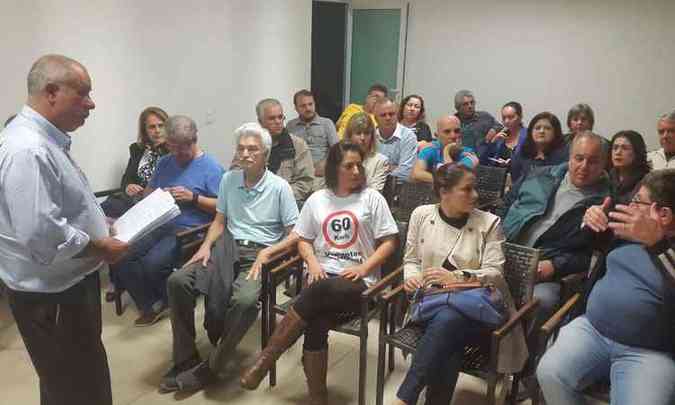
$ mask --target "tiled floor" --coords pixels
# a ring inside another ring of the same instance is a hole
[[[132,326],[136,314],[135,307],[127,301],[125,314],[121,317],[115,316],[113,305],[104,303],[103,315],[104,323],[103,338],[110,364],[114,402],[117,405],[140,404],[146,405],[165,404],[253,404],[257,405],[286,404],[302,404],[307,402],[305,382],[300,359],[301,344],[297,344],[278,361],[278,385],[270,389],[266,379],[257,391],[250,392],[240,389],[237,382],[240,368],[252,360],[252,355],[259,349],[260,323],[256,323],[246,336],[226,371],[226,377],[216,386],[191,394],[174,394],[162,395],[156,392],[160,377],[169,366],[171,357],[171,327],[168,318],[149,328],[136,328]],[[7,304],[6,297],[0,300],[0,400],[0,405],[26,405],[39,403],[37,379]],[[334,333],[330,339],[328,381],[330,405],[357,404],[358,340],[352,337]],[[485,386],[482,381],[462,374],[452,404],[482,404]],[[377,325],[375,321],[370,323],[371,336],[369,340],[368,359],[367,404],[375,404],[377,336]],[[385,388],[385,404],[390,403],[408,365],[398,351],[395,371],[388,376]],[[198,344],[203,354],[210,350],[210,344],[200,325],[203,319],[200,303],[197,322],[199,333]]]

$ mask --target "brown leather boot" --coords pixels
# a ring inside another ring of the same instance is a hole
[[[302,363],[306,377],[310,399],[310,405],[327,405],[327,389],[326,382],[328,353],[326,349],[321,351],[303,351]]]
[[[240,380],[240,387],[251,390],[255,390],[274,363],[284,351],[286,351],[299,337],[303,332],[307,324],[297,313],[292,306],[289,311],[276,328],[267,345],[258,355],[254,364],[242,373]]]

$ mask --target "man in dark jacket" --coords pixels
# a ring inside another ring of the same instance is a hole
[[[604,172],[606,152],[604,143],[601,137],[590,132],[586,132],[576,137],[571,148],[569,162],[560,165],[536,168],[516,184],[505,200],[503,227],[508,241],[540,249],[541,253],[534,295],[540,300],[538,308],[535,312],[532,330],[536,330],[552,315],[559,303],[561,287],[560,279],[570,274],[587,271],[592,253],[591,243],[592,233],[582,231],[581,225],[584,214],[590,206],[600,204],[609,193],[609,183]],[[530,333],[530,339],[534,339],[534,334]],[[529,363],[530,368],[534,365]]]
[[[261,285],[254,263],[260,252],[281,240],[284,234],[289,231],[299,216],[291,185],[265,167],[271,150],[272,141],[268,132],[256,123],[249,123],[235,130],[237,160],[241,170],[231,170],[222,177],[218,194],[215,218],[200,248],[184,267],[170,275],[167,286],[173,335],[173,366],[165,375],[160,384],[160,391],[195,390],[217,381],[217,375],[231,358],[236,347],[257,318]],[[206,327],[212,342],[216,346],[205,361],[201,361],[195,343],[194,313],[196,299],[199,294],[207,295]],[[231,250],[222,238],[231,235],[237,247]],[[233,255],[236,249],[237,258],[226,258],[227,254]]]
[[[552,405],[585,404],[583,390],[597,380],[610,380],[612,403],[641,403],[659,405],[672,404],[675,400],[675,253],[673,249],[675,232],[675,170],[654,171],[645,177],[641,188],[628,206],[618,205],[609,217],[595,206],[586,216],[585,223],[595,231],[604,231],[610,228],[618,238],[606,259],[604,274],[593,287],[588,298],[585,313],[562,328],[558,339],[541,360],[537,372],[547,403]]]

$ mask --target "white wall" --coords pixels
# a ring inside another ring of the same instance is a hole
[[[94,190],[117,186],[128,157],[128,145],[136,139],[138,114],[147,105],[159,105],[170,114],[187,114],[197,121],[201,146],[222,163],[229,163],[233,149],[232,131],[243,122],[255,120],[255,102],[264,97],[280,98],[289,116],[296,115],[292,109],[292,93],[310,85],[311,37],[311,0],[216,0],[185,2],[114,0],[55,0],[49,1],[25,0],[5,5],[0,16],[2,60],[0,74],[4,78],[3,95],[0,99],[0,120],[17,111],[25,100],[25,78],[32,62],[43,53],[61,53],[79,60],[88,68],[93,80],[93,96],[97,107],[84,126],[74,134],[73,154],[87,174]],[[207,124],[209,112],[213,122]]]
[[[470,88],[476,95],[478,108],[496,114],[503,104],[513,99],[524,104],[526,119],[543,110],[553,111],[564,124],[568,109],[576,102],[586,102],[592,106],[596,115],[596,130],[608,137],[620,129],[636,129],[641,132],[650,148],[659,146],[655,128],[658,115],[675,109],[675,0],[547,0],[476,0],[469,2],[441,0],[412,0],[410,13],[405,92],[423,94],[433,122],[441,114],[454,112],[453,97],[456,90]]]

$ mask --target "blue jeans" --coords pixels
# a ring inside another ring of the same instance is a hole
[[[176,265],[178,257],[178,245],[176,235],[177,229],[172,223],[159,228],[132,244],[129,252],[124,259],[110,267],[111,279],[115,285],[128,291],[141,312],[147,312],[151,310],[154,303],[160,301],[167,302],[166,289],[166,281]]]
[[[463,357],[463,348],[468,340],[479,328],[478,324],[462,315],[449,306],[441,310],[430,320],[424,324],[424,334],[418,344],[409,370],[397,393],[398,398],[410,405],[416,404],[420,393],[425,386],[434,391],[448,390],[450,399],[455,388]]]
[[[537,369],[537,377],[548,405],[577,405],[586,403],[582,390],[595,382],[609,379],[611,383],[611,405],[635,404],[666,405],[675,403],[675,361],[670,353],[628,346],[618,343],[603,336],[594,328],[585,316],[580,316],[561,329],[560,334],[554,345],[544,354]]]

